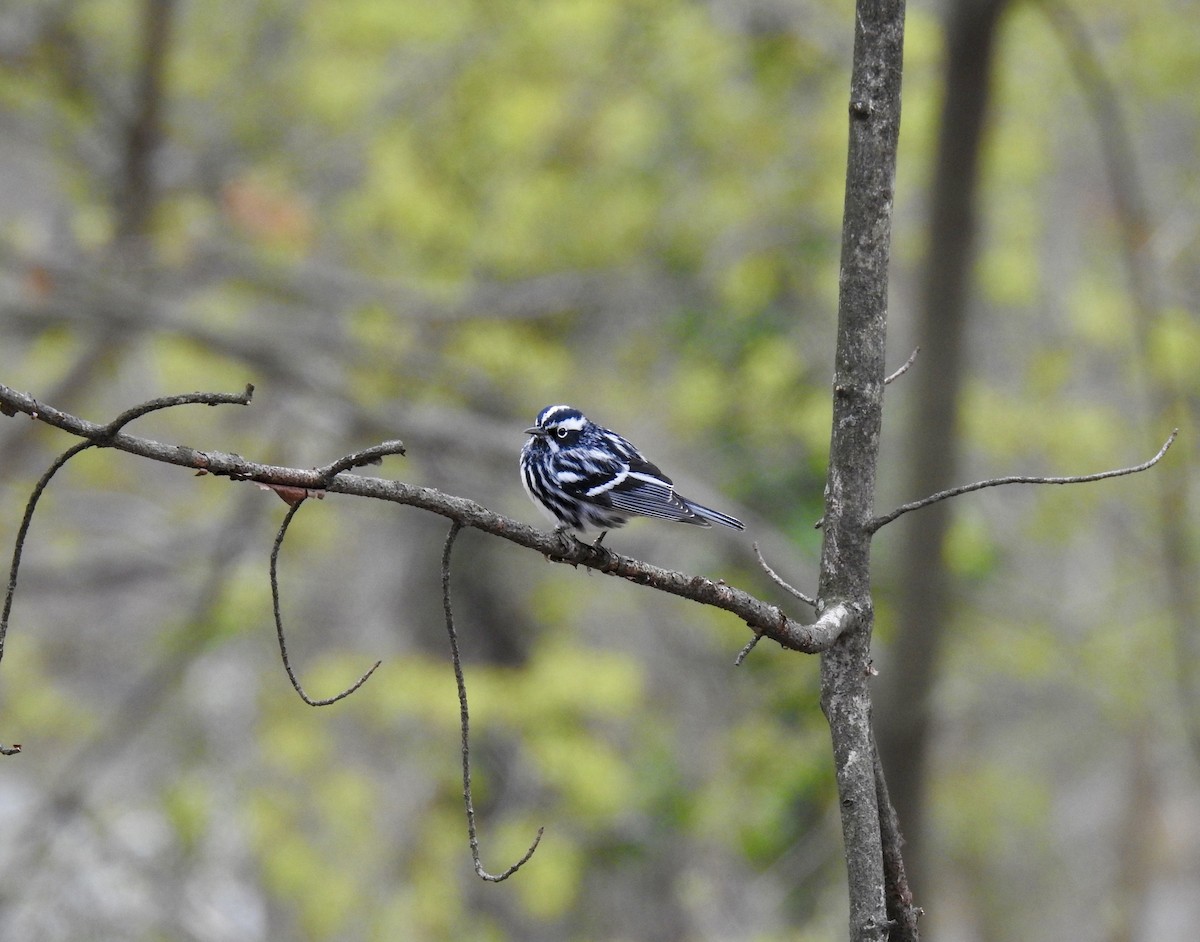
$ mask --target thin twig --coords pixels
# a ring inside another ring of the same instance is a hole
[[[739,652],[735,659],[734,664],[735,667],[740,667],[748,656],[757,645],[763,636],[761,633],[756,633],[743,647]]]
[[[303,497],[290,506],[280,526],[271,552],[269,569],[273,603],[273,608],[278,644],[282,661],[289,679],[296,692],[306,704],[315,707],[330,705],[356,692],[381,665],[381,661],[377,661],[349,687],[334,696],[322,699],[313,699],[306,693],[290,663],[280,609],[280,596],[277,573],[278,556],[288,528],[294,516],[304,501]]]
[[[233,394],[196,392],[155,398],[134,406],[122,412],[104,427],[103,435],[99,436],[98,444],[103,444],[103,438],[115,436],[119,432],[129,423],[150,413],[182,405],[193,404],[215,406],[225,404],[250,405],[254,390],[253,384],[247,384],[243,392]]]
[[[35,509],[42,494],[52,478],[72,457],[93,446],[93,442],[85,441],[73,446],[58,456],[36,483],[26,504],[24,514],[16,536],[3,610],[0,614],[0,661],[4,655],[7,630],[25,542]]]
[[[916,346],[913,351],[905,362],[896,370],[884,379],[884,385],[886,386],[902,376],[910,369],[920,352],[920,346]]]
[[[339,474],[348,469],[381,464],[384,456],[405,454],[405,446],[400,440],[389,440],[345,456],[321,468],[315,469],[314,473],[318,476],[319,485],[314,487],[302,487],[259,480],[255,482],[263,489],[273,491],[286,503],[293,506],[308,498],[323,500],[326,495],[329,483]]]
[[[475,870],[479,877],[488,882],[501,882],[516,873],[532,856],[539,844],[545,829],[540,826],[532,843],[522,857],[500,874],[492,874],[482,867],[472,796],[469,738],[469,714],[467,694],[452,610],[450,584],[450,564],[452,547],[463,525],[455,520],[451,525],[444,546],[441,562],[442,596],[446,628],[449,639],[459,701],[462,751],[463,796],[466,814],[469,843]]]
[[[990,487],[1011,484],[1075,484],[1092,482],[1142,472],[1152,467],[1162,459],[1177,437],[1179,430],[1175,428],[1154,457],[1138,465],[1085,475],[1060,477],[1012,476],[989,479],[941,491],[920,500],[904,504],[887,514],[873,519],[867,525],[868,532],[874,532],[906,513],[923,508],[937,502],[971,492]]]
[[[754,552],[760,565],[768,576],[779,586],[790,594],[814,608],[818,607],[816,599],[797,589],[782,578],[765,560],[760,550],[759,544],[756,540],[753,544]]]
[[[364,466],[381,464],[384,457],[395,455],[406,455],[406,448],[401,440],[389,440],[345,456],[320,470],[326,481],[330,481],[340,473],[347,470]]]

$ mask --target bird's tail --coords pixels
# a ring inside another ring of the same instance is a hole
[[[737,530],[745,530],[744,524],[739,520],[731,516],[683,498],[683,502],[689,511],[696,515],[701,520],[691,521],[707,526],[714,522]]]

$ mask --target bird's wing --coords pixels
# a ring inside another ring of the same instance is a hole
[[[657,466],[650,462],[627,440],[605,429],[606,446],[561,452],[556,456],[555,477],[557,485],[577,499],[631,514],[709,526],[709,522],[692,511],[688,505],[675,494],[673,483]]]
[[[629,513],[708,526],[708,522],[696,515],[675,493],[672,481],[655,466],[639,456],[631,460],[626,473],[613,481],[602,493],[587,495],[593,500],[604,498],[615,508]]]
[[[629,464],[608,452],[592,448],[581,452],[561,452],[554,458],[554,480],[561,489],[577,499],[595,501],[595,496],[604,494],[628,474]]]

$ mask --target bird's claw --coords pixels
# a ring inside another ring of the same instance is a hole
[[[566,556],[572,554],[581,543],[574,534],[570,532],[569,528],[564,525],[560,525],[553,530],[561,548],[562,555]]]

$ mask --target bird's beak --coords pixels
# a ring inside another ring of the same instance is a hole
[[[536,426],[525,429],[525,434],[533,436],[544,437],[546,434],[546,430]]]

